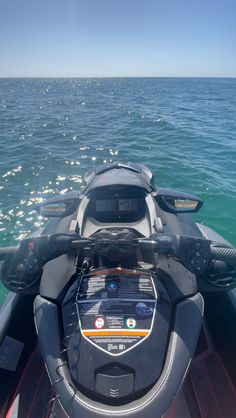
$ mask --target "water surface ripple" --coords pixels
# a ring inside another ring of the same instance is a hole
[[[64,193],[72,189],[80,189],[82,177],[85,171],[95,165],[113,161],[132,162],[142,162],[150,167],[155,173],[156,184],[191,192],[204,199],[205,205],[195,219],[210,226],[236,245],[236,79],[189,79],[155,78],[115,79],[0,79],[0,246],[15,244],[30,232],[42,226],[43,220],[38,218],[33,209],[34,203],[57,193]]]

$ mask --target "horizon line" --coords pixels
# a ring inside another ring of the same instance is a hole
[[[104,79],[125,78],[176,78],[182,78],[180,79],[187,78],[191,79],[195,78],[220,79],[235,79],[236,75],[234,76],[203,76],[205,75],[199,76],[200,75],[192,76],[140,76],[104,76],[72,76],[39,76],[41,75],[35,76],[1,76],[0,74],[0,79],[53,79]]]

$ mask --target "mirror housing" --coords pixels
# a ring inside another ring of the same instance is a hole
[[[170,189],[160,188],[153,194],[156,200],[161,209],[168,212],[175,213],[183,213],[198,212],[204,203],[201,199],[194,195]]]
[[[75,211],[79,204],[80,198],[80,194],[77,192],[71,192],[61,195],[48,199],[41,203],[36,205],[35,209],[39,215],[46,218],[57,217],[63,217],[71,214]]]

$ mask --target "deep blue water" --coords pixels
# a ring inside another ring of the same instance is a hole
[[[33,211],[33,204],[43,198],[72,189],[80,189],[82,185],[81,181],[83,173],[92,166],[110,161],[130,161],[146,163],[154,172],[156,183],[164,187],[172,187],[199,195],[206,203],[197,217],[198,220],[212,227],[229,240],[236,245],[236,79],[120,78],[122,79],[0,79],[0,246],[16,243],[31,231],[40,227],[42,222]]]

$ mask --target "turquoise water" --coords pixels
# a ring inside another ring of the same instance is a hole
[[[126,79],[0,79],[0,246],[15,244],[33,230],[38,229],[43,223],[33,211],[33,204],[44,198],[73,189],[81,189],[83,172],[95,165],[118,160],[124,162],[130,161],[146,163],[154,172],[156,184],[166,187],[172,187],[199,195],[206,203],[196,218],[213,228],[236,246],[236,79],[212,79],[128,78]],[[1,288],[1,298],[5,294],[5,290]]]

